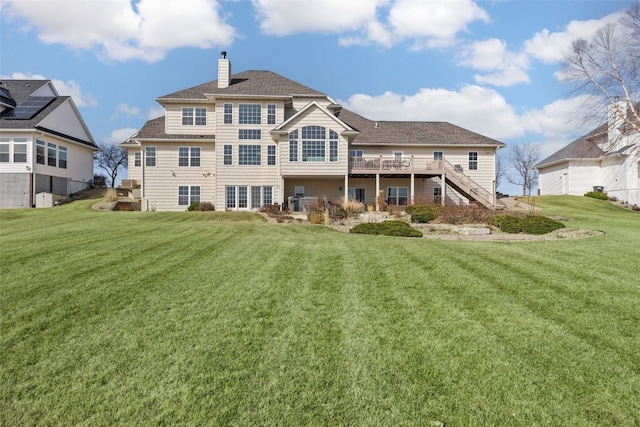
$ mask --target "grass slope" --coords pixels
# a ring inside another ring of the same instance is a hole
[[[604,236],[582,240],[498,243],[427,240],[344,234],[319,226],[266,224],[259,216],[218,212],[160,213],[93,212],[87,200],[51,209],[0,211],[1,286],[0,425],[361,425],[427,425],[437,421],[451,425],[639,425],[640,414],[640,216],[597,200],[578,197],[538,197],[535,204],[549,214],[574,217],[566,226],[604,230]]]

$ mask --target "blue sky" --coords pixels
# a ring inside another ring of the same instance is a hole
[[[543,158],[590,129],[579,118],[580,98],[557,78],[561,60],[574,38],[591,36],[601,26],[616,21],[634,0],[503,0],[487,1],[457,0],[189,0],[181,1],[133,0],[0,0],[0,78],[51,78],[62,95],[72,95],[96,141],[119,144],[149,120],[163,113],[155,98],[183,89],[217,79],[217,60],[225,49],[234,73],[250,69],[270,70],[323,92],[350,109],[374,120],[408,120],[447,121],[512,145],[526,143],[539,144]],[[519,189],[504,182],[499,190],[517,195]]]

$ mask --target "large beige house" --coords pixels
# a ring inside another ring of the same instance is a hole
[[[93,154],[99,150],[90,132],[70,96],[60,96],[50,80],[0,80],[0,208],[52,207],[55,199],[64,199],[69,195],[89,187],[93,178]]]
[[[495,154],[505,144],[445,122],[373,121],[343,108],[325,94],[269,71],[247,71],[231,75],[231,65],[224,52],[218,62],[218,80],[163,96],[156,100],[166,109],[164,116],[149,121],[134,135],[121,145],[129,151],[129,178],[122,183],[143,200],[143,210],[184,210],[193,202],[210,202],[219,210],[256,210],[266,205],[278,204],[293,210],[303,210],[308,202],[320,196],[332,202],[349,196],[379,209],[381,201],[393,205],[403,205],[420,202],[463,204],[478,203],[490,208],[495,207]]]

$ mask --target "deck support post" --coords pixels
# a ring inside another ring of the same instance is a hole
[[[376,211],[380,211],[380,206],[378,196],[380,189],[380,174],[378,173],[376,173],[376,186],[375,199]]]

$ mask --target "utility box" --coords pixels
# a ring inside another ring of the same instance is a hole
[[[36,194],[36,208],[50,208],[58,204],[58,202],[65,200],[67,197],[51,193],[42,192]]]

